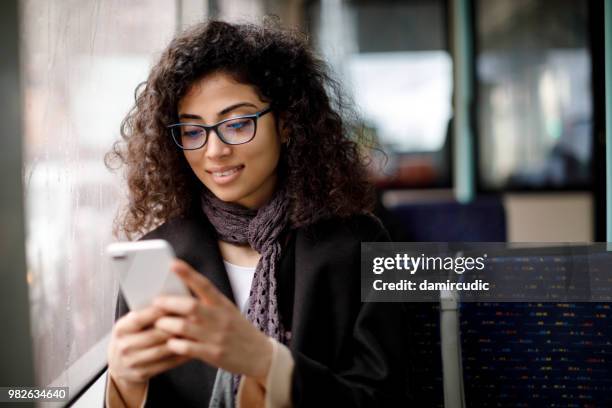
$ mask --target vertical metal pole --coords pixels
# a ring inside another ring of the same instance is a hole
[[[605,138],[606,152],[606,222],[607,242],[612,244],[612,0],[605,0],[604,9],[605,41],[605,108],[606,134]]]
[[[461,347],[458,294],[456,291],[440,291],[440,327],[441,349],[443,380],[444,404],[444,408],[463,408],[466,406],[465,402]]]
[[[0,139],[0,257],[0,318],[2,324],[2,345],[0,349],[0,387],[13,386],[34,386],[35,381],[32,354],[28,290],[26,276],[24,219],[22,177],[22,103],[20,85],[19,30],[20,21],[18,0],[0,1],[0,47],[3,56],[0,60],[0,95],[3,100],[0,112],[0,121],[2,128]],[[34,406],[27,404],[23,406]]]
[[[473,144],[473,135],[470,118],[470,108],[473,100],[472,61],[473,56],[472,47],[472,27],[470,15],[471,5],[471,0],[452,0],[451,4],[452,10],[452,33],[454,64],[454,115],[453,128],[455,141],[453,150],[454,164],[454,187],[456,199],[463,204],[472,201],[475,195],[475,184]]]
[[[470,108],[472,101],[472,64],[471,35],[472,28],[470,18],[471,4],[470,0],[451,0],[454,73],[454,117],[453,126],[455,143],[453,152],[454,162],[454,186],[456,199],[461,203],[467,203],[474,199],[475,191],[474,174],[473,139],[470,117]],[[445,408],[462,408],[466,406],[463,388],[463,376],[461,356],[461,347],[458,306],[454,293],[441,293],[440,318],[441,353],[442,357],[444,404]]]

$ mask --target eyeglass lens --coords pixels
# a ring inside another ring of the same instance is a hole
[[[248,142],[254,137],[255,129],[255,120],[252,118],[238,118],[222,123],[217,127],[218,135],[225,143],[232,144],[239,144]],[[206,141],[206,130],[202,127],[191,125],[181,125],[173,128],[172,133],[175,140],[183,149],[194,149],[202,147]]]

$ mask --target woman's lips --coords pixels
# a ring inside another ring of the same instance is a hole
[[[217,184],[222,185],[230,183],[239,177],[240,174],[244,167],[244,165],[240,165],[233,167],[229,168],[222,171],[208,171],[209,174],[211,174],[213,181]]]

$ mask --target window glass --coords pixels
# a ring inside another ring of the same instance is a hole
[[[111,241],[112,221],[123,196],[121,175],[109,172],[104,166],[103,157],[119,137],[120,121],[133,104],[135,86],[145,80],[151,62],[173,36],[175,28],[175,2],[162,0],[136,0],[125,2],[82,0],[52,0],[46,1],[22,0],[21,5],[25,140],[24,165],[27,235],[26,243],[37,382],[42,385],[63,383],[66,369],[109,332],[113,323],[117,281],[104,255],[105,245]]]
[[[313,34],[316,38],[315,44],[329,62],[352,98],[366,127],[389,155],[390,160],[377,176],[379,183],[384,186],[425,186],[448,185],[450,181],[447,137],[452,111],[452,62],[447,43],[447,1],[406,0],[402,1],[349,1],[323,0],[314,4],[309,11]]]
[[[588,42],[587,2],[571,0],[481,0],[476,2],[476,69],[478,96],[478,117],[480,181],[484,189],[525,188],[587,188],[591,179],[592,129],[591,61]]]

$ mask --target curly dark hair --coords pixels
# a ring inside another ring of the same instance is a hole
[[[338,83],[330,75],[327,66],[309,47],[306,36],[298,32],[279,28],[277,24],[235,24],[214,20],[197,24],[172,40],[150,72],[148,79],[137,88],[135,105],[120,125],[122,140],[115,143],[104,159],[109,169],[116,160],[127,167],[129,203],[115,220],[115,235],[122,231],[129,237],[144,233],[172,217],[186,214],[194,204],[202,186],[168,133],[166,126],[177,121],[177,105],[193,83],[213,72],[225,72],[241,83],[252,85],[263,101],[269,101],[276,117],[281,119],[291,143],[281,151],[279,171],[287,185],[290,204],[290,222],[293,227],[306,225],[316,219],[332,216],[346,217],[371,210],[374,202],[373,188],[368,180],[366,156],[360,145],[360,137],[348,103]]]

